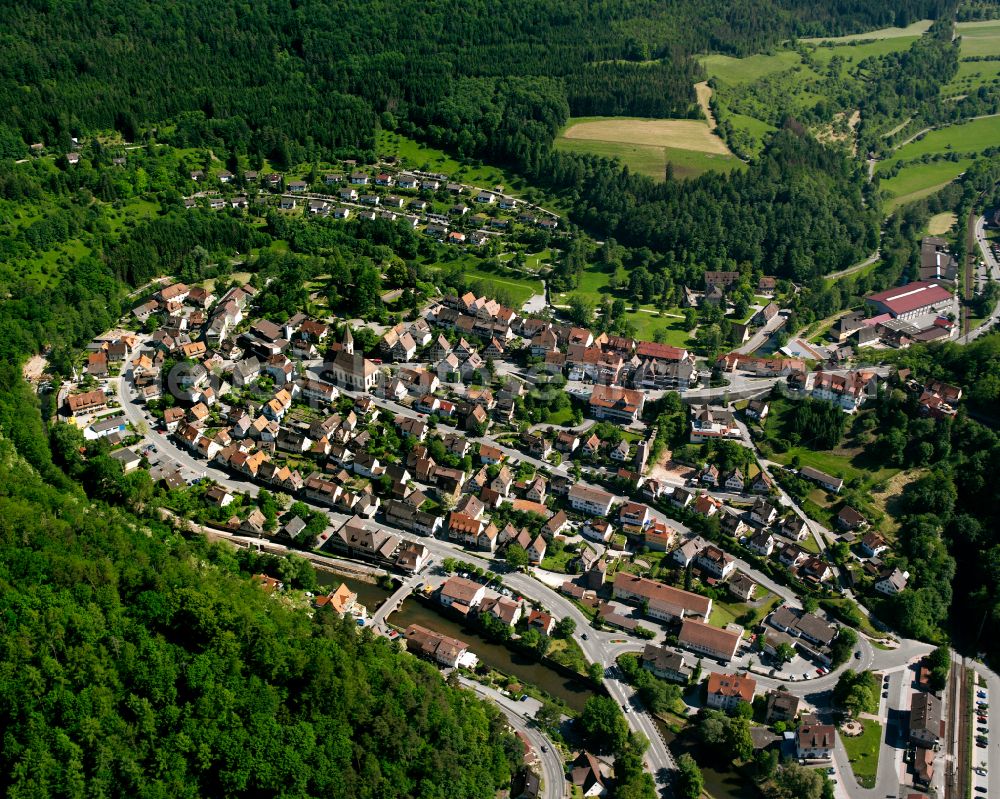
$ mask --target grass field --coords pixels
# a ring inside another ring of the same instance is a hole
[[[840,44],[836,46],[820,46],[813,49],[812,56],[819,64],[826,66],[836,56],[840,57],[843,61],[842,75],[862,60],[869,57],[883,55],[908,49],[919,37],[919,35],[881,38],[871,41],[857,41]]]
[[[702,120],[657,120],[617,117],[589,117],[572,119],[556,141],[556,147],[568,151],[595,154],[610,158],[617,158],[632,171],[658,179],[664,178],[667,163],[672,164],[675,176],[682,178],[695,176],[710,170],[727,171],[740,166],[740,161],[730,153],[724,142],[713,133],[708,123]]]
[[[943,212],[935,215],[931,217],[928,223],[928,234],[934,236],[942,236],[949,232],[957,220],[956,215],[950,212]]]
[[[657,331],[666,331],[662,342],[674,346],[683,347],[691,345],[691,339],[683,319],[679,319],[671,317],[660,317],[656,312],[648,313],[644,311],[626,313],[626,320],[636,327],[636,337],[651,340]]]
[[[741,114],[729,114],[727,118],[734,128],[745,130],[748,133],[755,138],[761,138],[767,134],[776,130],[774,126],[756,118]]]
[[[883,468],[873,471],[867,469],[857,463],[858,457],[851,457],[847,455],[828,451],[814,451],[802,446],[790,448],[786,453],[775,453],[770,458],[776,462],[786,465],[790,463],[793,457],[797,455],[802,466],[810,466],[832,475],[842,477],[846,482],[856,477],[867,478],[873,482],[877,482],[889,479],[897,473],[898,469]]]
[[[881,182],[881,189],[891,197],[887,205],[888,212],[905,203],[921,199],[935,192],[957,178],[972,162],[972,158],[963,158],[956,161],[939,161],[927,163],[920,163],[905,167],[893,178]]]
[[[977,153],[994,146],[1000,141],[1000,116],[991,116],[960,124],[946,126],[929,132],[920,139],[912,142],[895,151],[887,163],[918,158],[926,154],[933,154],[953,152],[964,154]]]
[[[997,84],[1000,79],[1000,61],[961,61],[956,75],[942,90],[944,97],[970,94],[982,86]]]
[[[996,55],[1000,54],[1000,21],[994,20],[964,23],[957,24],[957,33],[962,37],[961,48],[961,57]]]
[[[606,271],[596,264],[588,264],[581,276],[578,286],[572,291],[553,295],[552,301],[558,304],[564,304],[570,295],[579,295],[596,305],[600,303],[606,298],[610,298],[613,294],[609,286],[612,276],[610,272]]]
[[[468,280],[480,280],[490,283],[509,292],[513,300],[520,307],[533,295],[543,293],[543,287],[540,280],[528,278],[519,278],[507,275],[496,275],[490,272],[474,267],[469,267],[463,271]]]
[[[718,82],[734,86],[754,82],[769,75],[786,70],[801,63],[801,56],[794,51],[788,50],[769,55],[760,54],[741,59],[717,54],[703,56],[698,59],[710,78],[716,78]]]
[[[880,723],[868,718],[863,719],[864,731],[860,736],[855,737],[841,736],[841,740],[848,755],[856,779],[859,785],[865,788],[870,789],[875,787],[879,756],[882,737],[882,727]]]
[[[878,39],[888,39],[900,37],[915,37],[923,34],[932,24],[932,20],[919,20],[904,28],[892,27],[867,32],[832,38],[818,38],[802,39],[801,41],[810,43],[833,42],[845,42]]]

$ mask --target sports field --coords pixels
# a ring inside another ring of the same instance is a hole
[[[726,145],[703,120],[647,119],[616,117],[587,117],[572,119],[556,141],[556,148],[574,152],[591,153],[610,158],[617,158],[632,171],[662,180],[668,163],[672,164],[675,177],[691,177],[709,171],[729,171],[740,166],[741,162],[729,151]]]

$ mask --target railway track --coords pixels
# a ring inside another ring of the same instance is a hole
[[[972,672],[966,669],[964,657],[960,664],[954,664],[949,678],[948,691],[948,701],[953,727],[947,738],[946,759],[948,764],[945,782],[945,799],[966,799],[969,789],[971,730],[972,720],[970,704],[970,681]]]

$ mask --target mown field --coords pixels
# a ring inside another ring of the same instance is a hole
[[[876,39],[872,41],[863,40],[840,43],[840,40],[831,40],[838,43],[832,46],[818,46],[812,50],[811,57],[821,65],[826,66],[837,56],[842,60],[841,74],[845,74],[859,62],[870,57],[883,55],[908,49],[920,36],[914,35]]]
[[[910,161],[927,156],[937,156],[954,153],[959,157],[955,160],[918,161],[906,165],[893,177],[882,181],[881,188],[889,198],[889,209],[929,195],[964,172],[977,154],[1000,143],[1000,116],[992,116],[955,125],[946,126],[933,131],[895,151],[892,156],[879,164],[878,171],[883,173],[896,163]]]
[[[957,34],[962,37],[961,48],[961,57],[970,57],[997,55],[1000,51],[1000,21],[994,20],[962,23],[957,24]]]
[[[746,58],[738,58],[717,54],[703,56],[698,59],[710,78],[715,78],[718,82],[732,86],[751,83],[769,75],[783,71],[802,63],[799,53],[789,50],[769,55],[765,54],[754,55]]]
[[[556,141],[556,148],[574,152],[591,153],[610,158],[617,158],[632,171],[658,179],[664,179],[668,162],[672,166],[675,177],[683,178],[695,176],[711,170],[727,172],[742,165],[704,120],[657,120],[615,117],[572,118]]]
[[[881,182],[881,190],[888,196],[887,207],[888,212],[903,204],[928,196],[957,178],[972,162],[972,158],[963,158],[953,162],[946,160],[915,164],[902,169],[897,176]]]
[[[944,212],[932,216],[928,222],[928,234],[934,236],[942,236],[949,232],[957,220],[956,214],[949,212]]]
[[[957,27],[957,35],[961,37],[960,58],[964,59],[1000,56],[1000,21],[958,23]],[[972,93],[981,87],[994,85],[1000,82],[1000,61],[979,61],[961,60],[958,73],[944,89],[945,95],[957,97]]]
[[[918,140],[914,141],[895,151],[881,166],[887,166],[895,162],[912,160],[927,155],[953,152],[961,154],[977,153],[1000,143],[1000,116],[992,116],[959,124],[947,126],[931,131]]]
[[[890,39],[902,37],[916,37],[928,30],[932,24],[931,20],[919,20],[904,28],[894,27],[885,28],[873,31],[832,38],[808,38],[801,41],[811,43],[834,42],[847,42],[863,40],[884,39]]]

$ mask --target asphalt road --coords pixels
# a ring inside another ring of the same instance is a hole
[[[991,279],[1000,281],[1000,263],[993,254],[986,237],[984,217],[979,217],[976,221],[974,234]],[[1000,316],[1000,302],[993,309],[989,317],[985,319],[981,325],[958,339],[958,343],[970,343],[995,327]]]
[[[463,677],[459,677],[461,684],[494,704],[504,713],[512,727],[526,736],[534,749],[541,765],[543,786],[541,796],[545,799],[562,799],[565,793],[566,782],[562,759],[558,749],[535,725],[529,722],[523,703],[518,702],[494,689]]]

